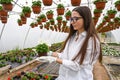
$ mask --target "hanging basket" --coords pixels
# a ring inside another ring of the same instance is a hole
[[[51,6],[52,4],[52,0],[42,0],[44,5],[47,6]]]
[[[58,8],[57,11],[58,16],[59,15],[63,15],[64,14],[64,10],[66,9],[63,8]]]
[[[109,18],[114,18],[115,16],[115,14],[108,14]]]
[[[116,7],[119,12],[120,10],[120,5],[117,5]]]
[[[12,11],[13,7],[13,4],[2,4],[4,9],[4,10],[11,11]]]
[[[80,6],[81,0],[71,0],[72,7],[73,6]]]
[[[106,2],[96,2],[95,5],[96,5],[96,9],[104,9],[105,5]]]
[[[53,19],[53,14],[47,14],[47,18],[49,19]]]
[[[41,7],[39,6],[32,6],[32,10],[34,14],[39,14],[41,11]]]
[[[65,16],[66,20],[69,20],[71,16]]]

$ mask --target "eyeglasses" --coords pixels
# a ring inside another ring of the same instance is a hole
[[[70,22],[78,22],[76,21],[82,18],[83,17],[71,17],[70,20]]]

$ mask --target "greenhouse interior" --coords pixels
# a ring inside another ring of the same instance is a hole
[[[102,54],[102,63],[97,60],[93,66],[92,75],[93,73],[93,79],[90,80],[120,80],[120,0],[0,0],[0,80],[57,80],[67,80],[65,79],[67,78],[59,79],[56,78],[59,76],[59,70],[61,65],[65,66],[64,65],[62,61],[62,63],[57,62],[58,60],[55,56],[50,56],[50,52],[53,55],[54,52],[58,52],[62,49],[66,39],[71,31],[71,26],[74,21],[78,22],[78,20],[71,17],[73,14],[73,9],[80,6],[86,6],[90,9],[92,17],[92,20],[94,24],[97,34],[100,39],[101,50]],[[77,79],[66,79],[68,80],[75,80]],[[80,77],[78,80],[86,80],[84,79],[80,79]],[[71,46],[77,46],[75,45],[71,44],[73,45]],[[80,66],[82,65],[81,63]]]

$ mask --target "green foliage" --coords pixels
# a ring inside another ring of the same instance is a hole
[[[114,50],[116,49],[111,48],[107,45],[105,45],[102,47],[102,51],[103,55],[114,56],[120,56],[120,51]]]
[[[102,10],[98,9],[94,9],[94,13],[102,13]]]
[[[4,9],[2,8],[4,7],[0,6],[0,11]]]
[[[120,0],[118,0],[114,3],[116,5],[114,6],[120,5]]]
[[[106,4],[107,0],[95,0],[94,3],[95,4],[98,2],[105,2]]]
[[[54,11],[50,10],[46,12],[47,16],[49,14],[53,14],[53,12]]]
[[[58,20],[62,20],[63,19],[62,16],[59,15],[59,17],[58,15],[56,19]]]
[[[47,53],[49,50],[49,48],[47,44],[45,43],[43,43],[38,45],[37,44],[36,49],[37,53]]]
[[[18,23],[21,22],[21,19],[18,19],[17,21]]]
[[[46,18],[45,14],[42,14],[38,17],[41,19]]]
[[[57,10],[59,8],[64,8],[64,5],[62,4],[58,4],[57,6]]]
[[[55,22],[54,19],[50,19],[50,22]]]
[[[70,10],[66,12],[65,15],[66,16],[71,16],[71,12],[72,13]]]
[[[37,0],[39,1],[34,1],[32,2],[32,6],[40,6],[41,8],[41,1]]]
[[[109,10],[108,9],[107,14],[116,14],[118,12],[114,9],[113,10]]]
[[[62,48],[62,46],[63,42],[59,42],[61,43],[55,43],[51,45],[50,50],[51,51],[56,51]]]
[[[24,6],[22,10],[23,13],[30,13],[31,12],[31,8],[27,6]]]
[[[0,4],[8,4],[12,2],[14,0],[0,0]]]

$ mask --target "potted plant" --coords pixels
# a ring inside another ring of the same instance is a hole
[[[59,24],[60,23],[61,23],[63,18],[61,17],[63,16],[57,16],[57,18],[56,18]]]
[[[26,17],[30,17],[31,13],[31,11],[30,7],[26,6],[23,6],[22,12],[24,13]]]
[[[104,18],[108,23],[110,20],[110,18],[108,16],[104,16]]]
[[[18,19],[17,21],[19,26],[22,26],[22,22],[21,19]]]
[[[43,21],[41,22],[46,22],[46,18],[45,14],[42,14],[38,17]]]
[[[42,0],[44,5],[47,6],[51,6],[52,5],[52,1],[54,0]]]
[[[53,11],[51,10],[47,11],[46,14],[48,19],[52,19],[53,17]]]
[[[97,9],[104,9],[105,5],[107,1],[108,0],[95,0],[94,3]]]
[[[120,18],[119,17],[115,17],[114,20],[114,22],[118,23],[120,20]]]
[[[71,0],[72,7],[73,6],[79,6],[81,2],[81,0]]]
[[[31,28],[34,28],[35,27],[35,23],[33,22],[30,24]]]
[[[114,9],[112,10],[108,10],[107,13],[110,18],[114,18],[116,13],[118,12]]]
[[[26,24],[27,20],[24,13],[22,12],[20,15],[22,22],[22,24]]]
[[[0,4],[2,4],[3,8],[8,11],[12,11],[13,6],[12,1],[14,0],[0,0]]]
[[[120,10],[120,0],[118,0],[114,3],[115,5],[115,6],[119,12]]]
[[[42,23],[42,22],[40,18],[37,18],[37,21],[40,26]]]
[[[51,26],[52,24],[53,26],[55,22],[54,19],[50,19]]]
[[[39,14],[41,11],[41,1],[37,0],[39,1],[33,1],[32,4],[32,10],[34,14]]]
[[[57,7],[57,11],[58,15],[63,15],[64,13],[64,9],[65,11],[64,6],[63,4],[58,4]]]
[[[100,17],[100,16],[102,12],[102,10],[98,9],[94,9],[94,16],[96,17]]]
[[[47,52],[49,51],[49,48],[47,44],[45,43],[40,43],[42,44],[38,44],[36,47],[36,50],[39,56],[47,56]]]
[[[69,20],[71,16],[71,11],[69,9],[65,14],[66,20]]]
[[[66,26],[67,22],[66,20],[61,21],[63,22],[63,26]]]

